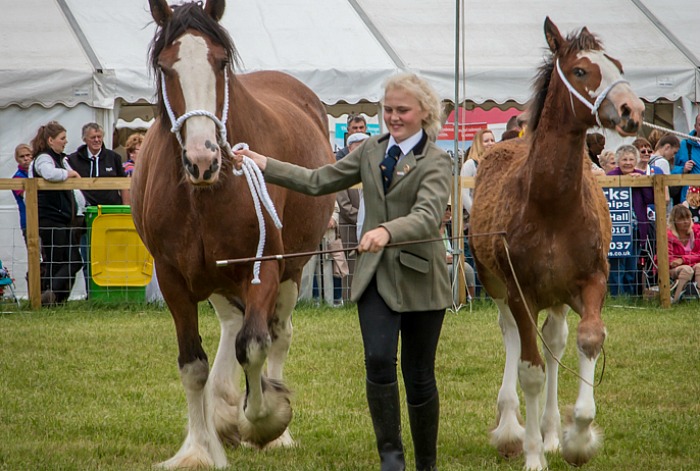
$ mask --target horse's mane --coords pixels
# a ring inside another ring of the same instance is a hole
[[[164,48],[174,41],[188,30],[192,29],[210,37],[212,41],[222,46],[226,51],[229,61],[233,65],[238,64],[238,55],[233,42],[227,31],[202,8],[202,2],[191,2],[180,5],[172,6],[172,16],[164,27],[158,28],[149,48],[149,64],[155,76],[158,100],[158,109],[161,117],[164,119],[168,116],[162,99],[161,78],[162,72],[158,64],[158,59]]]
[[[603,46],[602,42],[585,28],[577,32],[569,35],[557,54],[550,54],[545,60],[538,70],[538,73],[533,82],[533,96],[528,107],[529,118],[528,127],[528,132],[533,132],[537,129],[550,83],[555,67],[556,58],[563,57],[583,51],[590,50],[602,50]]]

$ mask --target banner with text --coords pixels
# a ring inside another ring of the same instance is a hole
[[[634,235],[633,222],[632,189],[628,187],[620,188],[603,188],[609,207],[612,224],[612,238],[609,249],[608,258],[619,258],[632,256],[633,252]]]

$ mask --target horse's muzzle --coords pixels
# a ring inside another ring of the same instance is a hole
[[[220,157],[217,157],[205,159],[189,159],[186,149],[182,151],[182,163],[189,181],[194,185],[201,186],[208,186],[214,184],[218,181],[220,166]]]

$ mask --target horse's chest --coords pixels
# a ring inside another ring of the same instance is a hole
[[[567,285],[581,273],[587,271],[593,265],[597,264],[600,258],[597,240],[594,235],[587,235],[581,238],[577,236],[576,231],[564,231],[560,232],[552,231],[533,230],[525,232],[523,237],[517,241],[509,242],[513,248],[513,264],[522,274],[535,282],[535,286],[546,286]]]

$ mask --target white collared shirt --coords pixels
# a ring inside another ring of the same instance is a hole
[[[423,134],[423,130],[421,129],[416,133],[400,143],[396,142],[393,136],[390,135],[387,149],[390,149],[393,145],[397,145],[400,147],[402,154],[400,158],[397,163],[397,169],[398,167],[398,163],[400,163],[404,156],[411,152],[412,149],[419,143],[421,139]]]

